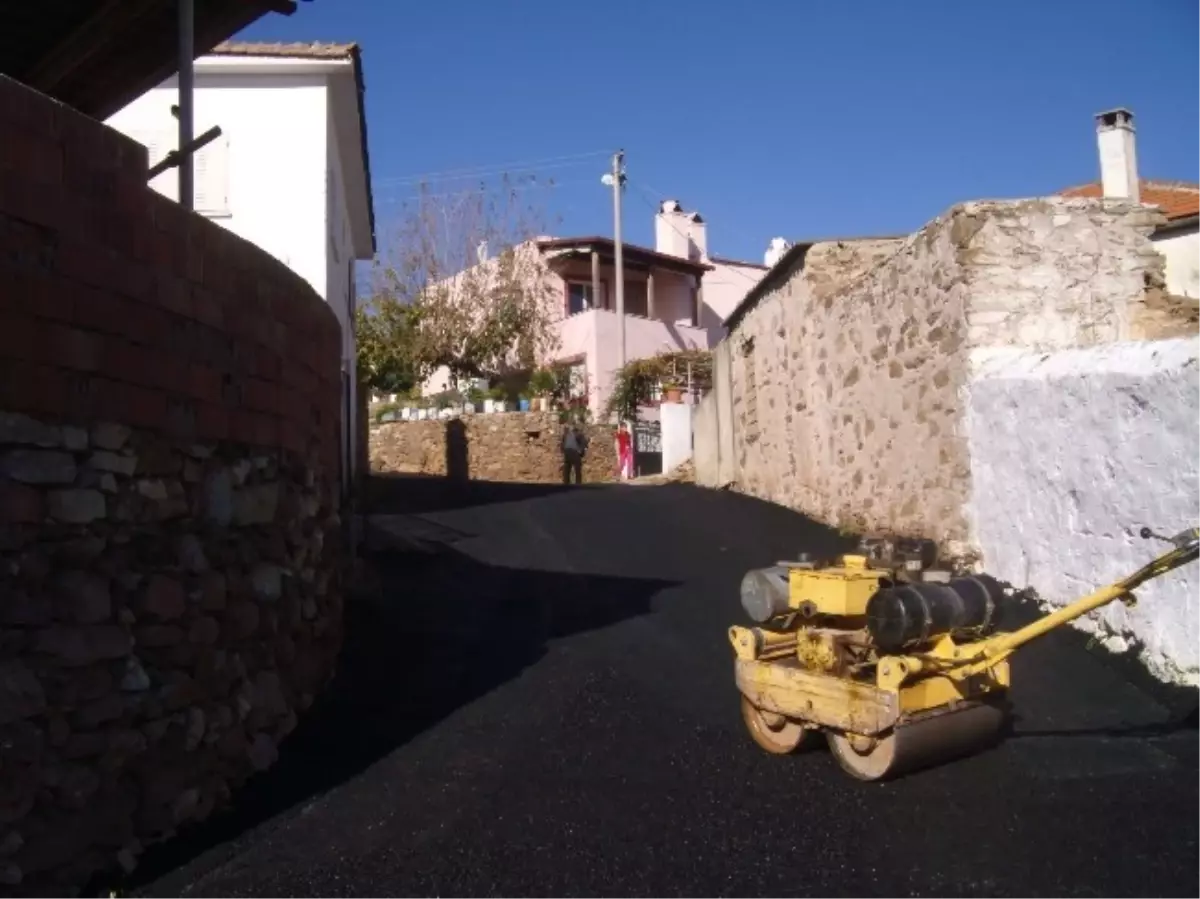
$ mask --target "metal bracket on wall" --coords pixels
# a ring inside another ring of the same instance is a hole
[[[148,170],[147,181],[151,181],[166,170],[178,166],[185,157],[191,156],[220,136],[223,132],[219,125],[210,129],[180,149],[170,151],[167,156]],[[177,107],[172,107],[172,113],[177,112]]]

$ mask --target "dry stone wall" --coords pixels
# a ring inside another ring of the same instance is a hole
[[[448,420],[427,420],[386,423],[373,427],[370,437],[370,462],[372,472],[436,475],[484,481],[554,483],[562,480],[561,427],[557,413],[515,412],[468,415]],[[600,424],[585,427],[590,442],[583,466],[583,482],[613,481],[616,476],[616,458],[612,428]]]
[[[959,246],[958,261],[969,284],[966,339],[973,348],[1004,347],[1049,350],[1144,338],[1162,328],[1159,298],[1165,286],[1165,260],[1149,238],[1155,226],[1166,221],[1157,210],[1122,201],[1075,199],[1045,199],[1006,204],[971,202],[954,211]]]
[[[1109,341],[1136,333],[1148,298],[1161,280],[1162,262],[1148,239],[1158,213],[1128,204],[1083,200],[1031,200],[966,204],[953,209],[903,241],[865,241],[815,245],[792,277],[749,310],[729,337],[736,481],[740,490],[801,510],[838,526],[917,533],[949,543],[952,550],[970,539],[966,510],[970,489],[970,461],[963,426],[963,397],[975,357],[1014,343],[1054,347]]]
[[[301,279],[273,258],[213,223],[187,212],[146,187],[146,148],[0,75],[0,484],[0,894],[72,894],[95,874],[133,868],[142,849],[227,803],[246,777],[271,765],[281,743],[331,674],[341,639],[342,528],[338,511],[340,331],[333,313]]]
[[[0,733],[4,734],[0,823],[12,852],[0,864],[0,876],[9,885],[46,880],[68,888],[107,866],[132,868],[142,847],[223,806],[246,777],[269,766],[331,669],[340,640],[341,596],[331,556],[339,536],[319,465],[305,459],[205,443],[181,446],[120,424],[57,425],[5,412],[0,419],[0,634]]]

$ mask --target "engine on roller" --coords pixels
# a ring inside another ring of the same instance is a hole
[[[833,671],[852,653],[850,647],[890,653],[919,647],[943,636],[978,638],[993,632],[998,624],[998,608],[1005,598],[1005,587],[988,575],[956,575],[951,567],[938,568],[938,551],[933,541],[868,538],[859,543],[858,551],[829,561],[806,557],[747,572],[741,583],[741,604],[752,621],[786,631],[800,629],[801,660],[806,666]]]

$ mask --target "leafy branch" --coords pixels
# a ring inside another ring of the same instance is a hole
[[[683,350],[630,361],[616,373],[614,386],[608,398],[604,413],[607,418],[615,415],[624,421],[636,418],[639,407],[653,404],[655,391],[667,387],[682,387],[687,385],[690,374],[693,390],[706,393],[712,385],[712,353],[708,350]]]
[[[360,316],[360,331],[369,337],[364,347],[360,340],[360,371],[373,386],[399,371],[420,381],[445,366],[453,385],[466,378],[497,378],[514,371],[530,368],[557,349],[560,307],[546,264],[533,241],[543,231],[540,210],[519,200],[520,187],[506,176],[495,189],[484,185],[455,197],[433,194],[423,185],[415,199],[405,205],[385,254],[376,263],[372,296],[365,313],[379,320],[370,324]]]

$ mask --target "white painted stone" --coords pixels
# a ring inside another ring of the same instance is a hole
[[[1122,343],[1044,353],[994,350],[973,352],[965,406],[971,462],[971,496],[967,510],[974,542],[981,548],[987,571],[1020,587],[1032,587],[1049,605],[1060,606],[1139,568],[1164,546],[1137,536],[1143,525],[1168,535],[1196,524],[1200,497],[1200,340],[1190,338],[1165,341]],[[1200,683],[1200,572],[1195,562],[1137,590],[1139,604],[1131,610],[1116,602],[1077,624],[1115,648],[1140,642],[1144,663],[1160,678],[1193,685]]]

